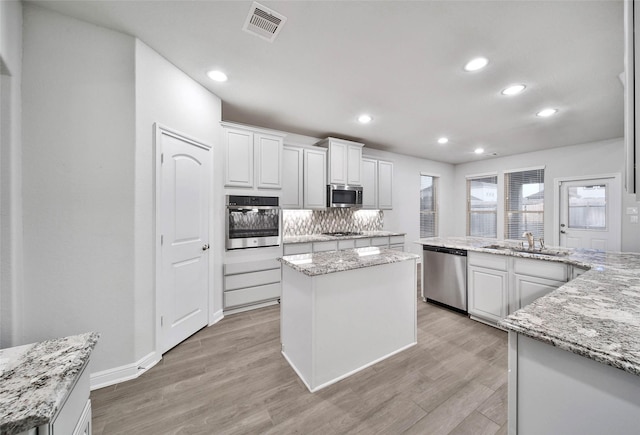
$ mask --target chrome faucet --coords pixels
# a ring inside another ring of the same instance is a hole
[[[528,231],[527,231],[523,233],[522,237],[526,237],[528,245],[528,249],[532,250],[533,248],[534,250],[534,237],[532,232]]]

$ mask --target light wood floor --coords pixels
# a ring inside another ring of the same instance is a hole
[[[341,434],[350,433],[373,434],[506,434],[507,404],[507,342],[506,333],[418,300],[418,345],[316,393],[310,394],[280,353],[279,334],[279,305],[230,316],[213,326],[202,330],[164,355],[162,362],[137,379],[91,392],[94,434]]]

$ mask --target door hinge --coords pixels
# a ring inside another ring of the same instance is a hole
[[[161,327],[163,326],[163,321],[164,317],[162,315],[160,319]]]
[[[160,243],[162,247],[163,245],[163,237],[165,236],[161,235],[161,238]]]
[[[165,163],[164,162],[164,155],[165,154],[161,153],[161,164]]]

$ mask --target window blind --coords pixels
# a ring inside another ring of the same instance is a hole
[[[539,238],[544,236],[544,168],[505,173],[505,239],[522,239],[523,233],[528,231],[533,233],[534,237]]]
[[[437,178],[432,176],[425,175],[421,175],[420,202],[420,236],[421,238],[437,236]]]
[[[497,175],[494,176],[488,176],[472,178],[467,179],[467,236],[497,238]]]

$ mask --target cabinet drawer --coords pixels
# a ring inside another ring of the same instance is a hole
[[[389,237],[375,237],[371,239],[371,246],[384,247],[388,247],[389,245]]]
[[[89,372],[85,366],[82,373],[76,383],[54,420],[52,426],[52,434],[72,434],[82,416],[83,411],[89,399],[90,384],[89,383]]]
[[[518,274],[544,278],[558,281],[567,282],[567,265],[560,263],[551,262],[543,260],[515,258],[514,271],[517,275]]]
[[[358,248],[363,247],[367,247],[371,245],[371,239],[369,238],[358,238],[360,239],[355,239],[355,247]]]
[[[389,247],[389,249],[401,251],[404,251],[404,244],[391,244]]]
[[[299,244],[284,244],[284,255],[293,255],[305,253],[312,253],[312,243],[301,243]]]
[[[226,291],[224,294],[224,307],[227,308],[251,304],[274,299],[279,298],[281,294],[281,284],[279,283],[270,284],[246,288],[232,291]]]
[[[280,262],[276,259],[268,259],[259,261],[236,263],[224,264],[224,275],[231,275],[243,273],[260,271],[280,268]]]
[[[507,263],[508,257],[500,255],[488,254],[473,252],[468,252],[468,261],[469,265],[473,265],[487,268],[505,271],[507,270]]]
[[[281,270],[281,268],[264,271],[245,273],[234,275],[225,276],[225,285],[224,290],[226,291],[255,286],[274,283],[279,283],[281,280]]]
[[[389,241],[390,245],[403,244],[404,244],[405,240],[405,236],[391,236]]]
[[[314,242],[313,245],[313,252],[315,252],[336,251],[338,248],[337,241],[327,241],[323,242]]]
[[[350,239],[348,240],[339,240],[338,243],[338,250],[352,249],[355,248],[355,239]]]

